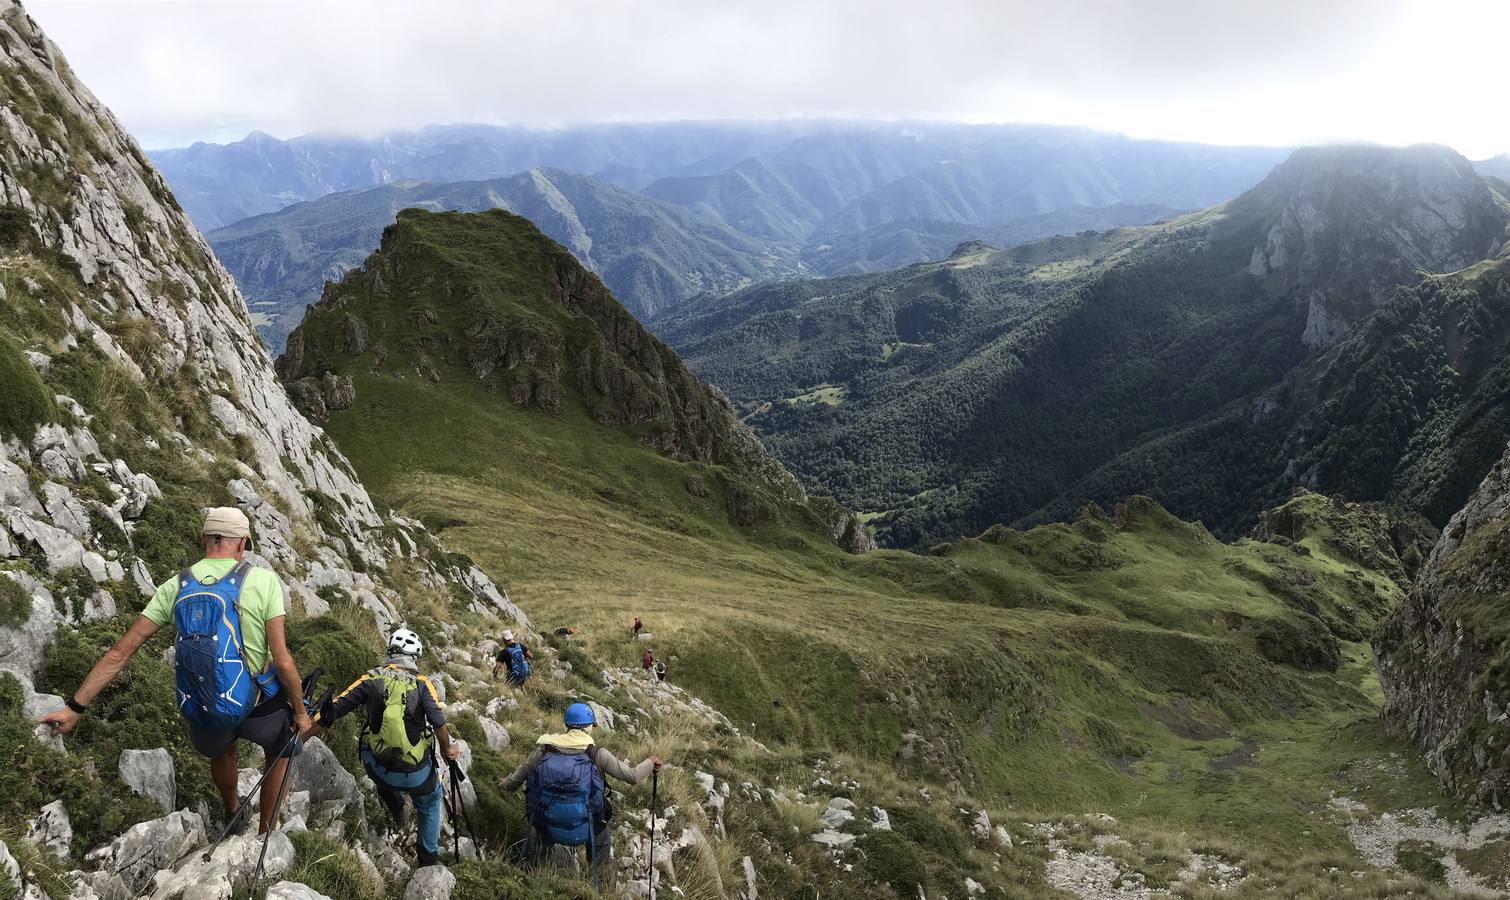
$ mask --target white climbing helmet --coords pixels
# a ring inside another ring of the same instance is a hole
[[[413,631],[406,628],[400,628],[392,633],[388,643],[388,649],[390,653],[419,657],[422,653],[422,644],[418,635]]]

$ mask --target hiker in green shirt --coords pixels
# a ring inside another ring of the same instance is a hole
[[[178,599],[196,591],[201,598],[233,574],[232,590],[239,616],[240,661],[255,687],[251,707],[233,727],[207,727],[193,721],[194,710],[184,708],[191,698],[180,689],[177,693],[194,748],[209,759],[212,778],[221,795],[228,820],[238,806],[236,742],[245,739],[263,747],[267,772],[262,784],[260,833],[269,830],[288,759],[299,751],[297,742],[289,743],[290,734],[308,735],[314,728],[303,705],[299,674],[286,646],[284,592],[276,573],[241,562],[250,545],[250,522],[238,507],[209,509],[199,540],[205,557],[185,572],[161,584],[143,611],[121,639],[101,657],[63,708],[40,716],[39,721],[50,726],[54,736],[68,733],[79,723],[89,703],[123,670],[135,653],[160,627],[172,625]],[[237,662],[234,656],[216,663]]]

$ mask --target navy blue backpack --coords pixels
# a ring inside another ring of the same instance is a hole
[[[593,839],[598,828],[604,821],[604,780],[594,761],[597,747],[589,747],[585,752],[561,753],[548,749],[529,777],[526,787],[526,810],[531,823],[545,834],[552,843],[570,846],[588,845]]]
[[[508,671],[510,678],[518,682],[526,681],[530,673],[530,669],[523,646],[516,643],[504,646],[504,651],[508,660]]]
[[[192,723],[205,729],[224,730],[237,727],[261,700],[276,695],[279,687],[270,664],[263,673],[251,673],[245,657],[240,617],[239,596],[250,566],[241,561],[224,577],[212,583],[201,583],[188,568],[180,574],[178,592],[173,608],[175,630],[175,677],[179,711]]]

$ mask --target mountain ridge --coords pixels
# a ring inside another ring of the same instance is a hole
[[[525,214],[607,281],[635,314],[645,320],[699,292],[726,292],[755,281],[788,277],[801,271],[797,260],[776,255],[768,246],[688,210],[654,201],[584,176],[553,169],[534,169],[499,179],[442,184],[405,180],[374,188],[332,194],[249,219],[208,234],[208,240],[236,278],[256,311],[269,319],[258,327],[271,349],[280,352],[288,331],[301,319],[304,305],[317,299],[325,282],[360,264],[376,246],[383,229],[401,208],[478,210],[498,206]]]
[[[777,454],[805,480],[874,515],[893,543],[913,546],[986,528],[996,519],[1025,524],[1069,517],[1085,498],[1110,503],[1134,493],[1159,495],[1180,515],[1203,520],[1229,535],[1304,481],[1279,458],[1278,421],[1251,412],[1272,403],[1258,398],[1382,302],[1387,284],[1415,282],[1418,266],[1451,272],[1504,240],[1504,199],[1451,151],[1428,147],[1397,151],[1368,148],[1323,148],[1306,152],[1236,200],[1161,224],[1066,237],[880,274],[748,289],[716,302],[696,302],[656,324],[704,378],[721,385]],[[1436,205],[1457,215],[1441,221],[1449,238],[1391,228],[1388,212],[1426,216]],[[844,399],[833,406],[788,401],[820,385],[836,385]],[[1318,212],[1337,197],[1343,206],[1328,216]]]

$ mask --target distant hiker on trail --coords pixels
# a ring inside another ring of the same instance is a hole
[[[496,656],[493,677],[496,679],[502,669],[507,668],[507,684],[517,687],[523,685],[528,679],[530,672],[529,660],[533,659],[532,652],[517,641],[512,630],[505,630],[502,635],[503,643]]]
[[[284,591],[276,574],[242,559],[251,544],[249,520],[238,507],[209,509],[199,539],[204,559],[162,584],[124,636],[99,659],[64,708],[38,717],[57,736],[75,729],[89,704],[127,665],[142,644],[163,626],[174,626],[177,707],[187,721],[191,741],[197,752],[210,759],[210,770],[228,820],[238,809],[237,740],[247,740],[263,748],[266,762],[260,797],[260,833],[269,830],[289,759],[301,750],[293,735],[308,735],[314,728],[303,704],[300,676],[286,646]]]
[[[588,846],[589,862],[611,858],[611,834],[607,824],[612,817],[603,778],[605,774],[634,786],[662,768],[662,761],[653,755],[631,769],[610,752],[595,745],[591,732],[595,722],[594,712],[587,703],[571,703],[564,712],[565,733],[540,735],[532,753],[499,784],[502,790],[509,793],[526,784],[525,808],[532,827],[528,845],[528,860],[534,863],[547,856],[552,846]]]
[[[575,627],[563,626],[565,627],[558,627],[555,631],[556,636],[560,637],[566,640],[570,640],[571,637],[577,633]]]
[[[653,668],[655,664],[655,659],[650,651],[646,650],[642,655],[641,662],[642,671],[649,675],[654,675]]]
[[[638,638],[643,628],[641,618],[637,616],[633,619],[631,640],[639,639]]]
[[[657,682],[664,682],[667,669],[665,663],[660,660],[656,660],[654,664],[653,669]]]
[[[405,796],[411,796],[417,822],[416,849],[419,867],[437,865],[442,791],[434,748],[436,744],[448,762],[457,759],[460,747],[451,741],[436,689],[430,679],[418,672],[417,659],[423,653],[421,639],[412,631],[401,627],[390,636],[385,661],[358,679],[320,713],[320,727],[328,727],[351,711],[364,708],[366,715],[359,740],[359,756],[379,796],[398,827],[407,824]]]

